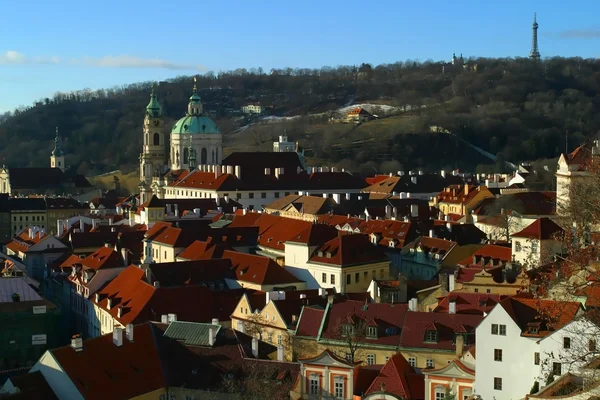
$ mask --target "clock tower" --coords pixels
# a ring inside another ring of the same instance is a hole
[[[143,126],[143,148],[140,157],[140,183],[147,187],[151,186],[153,177],[162,176],[167,170],[167,157],[168,153],[166,150],[168,140],[164,124],[163,111],[157,99],[155,92],[155,86],[153,85],[149,103],[146,108]]]

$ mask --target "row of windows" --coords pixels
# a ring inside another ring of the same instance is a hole
[[[415,357],[409,357],[408,360],[409,365],[416,368],[417,366],[417,358]],[[426,359],[426,368],[433,368],[435,367],[435,363],[433,359]]]
[[[537,253],[538,251],[538,242],[534,240],[530,242],[531,252],[533,253]],[[522,246],[520,241],[516,241],[515,244],[515,251],[518,252],[522,251]]]
[[[171,189],[167,190],[167,194],[173,195],[177,195],[193,197],[202,198],[211,198],[212,193],[188,190],[179,190]],[[267,198],[267,192],[260,192],[260,198],[265,199]],[[255,199],[255,193],[251,192],[248,195],[248,199]],[[242,193],[236,193],[236,200],[239,200],[243,198]],[[274,192],[273,195],[274,198],[280,198],[281,192]],[[291,192],[285,192],[283,196],[288,196]],[[221,197],[229,196],[229,193],[225,193]]]
[[[46,217],[42,216],[32,216],[31,221],[44,221]],[[19,216],[18,219],[21,223],[23,220],[23,216]],[[24,221],[29,222],[29,216],[25,216],[25,217]],[[13,216],[13,221],[16,222],[17,222],[17,216]]]
[[[346,278],[346,284],[348,285],[352,283],[352,275],[347,273]],[[361,273],[357,272],[354,275],[354,283],[359,283],[360,279],[360,274]],[[385,273],[384,269],[380,269],[380,279],[382,279],[385,277]],[[363,271],[364,281],[368,281],[368,271]],[[375,279],[376,275],[376,270],[372,270],[372,279]]]
[[[341,376],[334,376],[334,388],[333,392],[334,398],[339,399],[345,399],[345,378]],[[311,374],[309,378],[309,384],[308,391],[310,395],[319,395],[321,389],[320,384],[321,376],[317,374]]]
[[[491,327],[491,334],[494,335],[501,335],[506,336],[506,325],[502,324],[492,324]]]

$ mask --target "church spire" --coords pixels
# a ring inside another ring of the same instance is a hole
[[[162,113],[162,108],[159,103],[155,92],[156,85],[154,82],[152,85],[152,89],[150,97],[150,100],[146,108],[146,114],[151,117],[160,117]]]
[[[530,53],[529,57],[533,59],[540,59],[540,55],[538,47],[538,38],[537,36],[538,26],[536,18],[536,13],[534,13],[534,18],[532,28],[532,44]]]
[[[60,142],[59,129],[60,128],[56,127],[55,144],[54,148],[51,154],[52,156],[56,156],[60,157],[63,156],[63,152],[60,146]]]
[[[195,76],[194,79],[193,93],[189,100],[190,100],[188,106],[188,115],[201,115],[203,112],[203,108],[202,104],[201,99],[197,92],[197,79]]]

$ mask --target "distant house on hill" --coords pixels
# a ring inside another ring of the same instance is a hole
[[[375,117],[363,108],[357,107],[349,112],[345,118],[343,122],[350,123],[360,123],[364,122],[369,121],[375,118]]]

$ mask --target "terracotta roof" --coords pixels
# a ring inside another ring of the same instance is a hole
[[[438,255],[442,258],[458,244],[455,242],[437,238],[433,238],[426,236],[421,236],[416,240],[406,245],[405,248],[410,249],[419,249],[426,255],[432,254],[433,255]]]
[[[151,272],[152,282],[157,281],[159,282],[160,287],[172,287],[177,286],[200,285],[209,286],[216,283],[223,282],[226,278],[235,279],[231,269],[231,261],[224,259],[205,259],[202,260],[178,262],[154,263],[147,265]]]
[[[184,249],[184,251],[177,255],[177,258],[188,260],[204,260],[208,259],[221,258],[225,250],[231,250],[232,246],[228,243],[224,243],[214,244],[211,237],[206,241],[197,240]]]
[[[312,224],[306,229],[300,232],[299,232],[297,236],[291,238],[288,242],[302,243],[311,246],[319,245],[324,243],[338,236],[338,231],[333,227],[328,225],[322,224]]]
[[[591,158],[591,143],[586,143],[576,148],[573,152],[562,156],[565,156],[565,160],[568,165],[580,165],[584,166],[588,163]]]
[[[415,388],[416,378],[418,376],[420,380],[420,386],[425,387],[424,375],[417,375],[413,367],[410,366],[405,358],[399,352],[389,359],[381,370],[377,378],[372,383],[365,393],[365,395],[382,391],[382,387],[385,388],[385,392],[392,394],[404,399],[416,399],[423,400],[424,390],[416,390],[416,393],[412,393],[411,389]],[[414,378],[410,379],[411,374]]]
[[[374,246],[369,240],[368,236],[361,234],[340,234],[339,236],[326,242],[315,250],[313,254],[310,258],[310,262],[335,265],[343,267],[348,266],[381,262],[388,260],[383,251],[379,246]]]
[[[301,214],[320,214],[326,212],[325,206],[332,201],[330,199],[316,196],[301,196],[294,194],[292,194],[276,200],[264,206],[265,209],[275,211],[286,211],[292,208]]]
[[[102,268],[111,268],[122,267],[124,264],[120,253],[111,248],[103,246],[85,258],[80,260],[80,263],[85,266],[94,270],[98,270]]]
[[[243,253],[228,250],[223,253],[223,259],[230,260],[232,268],[238,281],[248,282],[263,285],[287,285],[302,282],[283,267],[279,266],[275,261],[270,258],[262,256]]]
[[[302,308],[301,315],[297,326],[295,335],[298,336],[313,337],[317,337],[323,318],[325,314],[325,310],[318,308],[306,306]]]
[[[557,234],[564,232],[564,230],[552,220],[546,217],[542,217],[544,218],[539,218],[535,221],[522,230],[511,235],[511,237],[533,238],[541,240],[555,239]]]
[[[229,227],[247,227],[254,226],[255,222],[263,215],[255,212],[248,212],[244,215],[242,210],[237,210],[235,215]]]
[[[582,308],[581,303],[577,302],[566,302],[528,298],[516,296],[503,300],[499,303],[519,327],[523,336],[544,337],[570,323]],[[529,333],[528,325],[534,323],[539,324],[537,333]]]
[[[33,246],[39,243],[47,237],[49,237],[47,233],[42,234],[41,232],[36,232],[33,238],[29,238],[29,232],[33,228],[27,227],[19,234],[12,239],[12,241],[6,244],[6,248],[11,250],[16,253],[20,252],[25,253]]]
[[[382,193],[435,193],[442,191],[446,187],[450,185],[462,185],[464,182],[460,176],[448,175],[443,178],[440,174],[434,173],[420,175],[388,176],[383,179],[376,179],[373,184],[363,189],[363,192]],[[416,183],[412,182],[416,179]]]
[[[341,325],[350,317],[368,324],[374,320],[379,328],[378,339],[364,339],[366,342],[381,345],[393,345],[397,346],[400,342],[401,331],[408,308],[407,304],[399,304],[373,303],[365,305],[365,301],[348,300],[335,302],[330,306],[323,330],[322,334],[324,338],[342,340],[341,331]]]
[[[289,329],[295,329],[299,317],[303,307],[307,306],[324,309],[327,304],[328,300],[327,296],[323,297],[315,293],[312,295],[308,295],[304,298],[294,297],[289,297],[290,292],[286,292],[286,298],[281,300],[274,300],[272,301],[279,313]],[[295,316],[296,320],[292,317]]]
[[[438,203],[442,203],[461,204],[465,205],[472,201],[480,192],[482,188],[487,190],[487,187],[483,186],[474,186],[464,184],[466,185],[451,185],[447,187],[437,195],[437,199]]]
[[[456,309],[455,313],[464,314],[474,314],[483,315],[483,313],[489,313],[494,306],[503,299],[507,298],[510,296],[495,294],[475,293],[453,292],[445,296],[438,299],[438,306],[432,311],[439,313],[449,313],[449,302],[454,301]]]
[[[411,348],[433,349],[449,351],[455,351],[454,338],[456,329],[464,330],[468,334],[464,345],[474,344],[475,338],[475,329],[483,319],[483,315],[459,314],[438,313],[428,312],[407,312],[404,321],[401,340],[401,346]],[[425,342],[425,335],[427,330],[436,330],[438,337],[437,342]]]
[[[461,261],[458,264],[462,266],[472,266],[476,265],[478,266],[487,265],[493,261],[495,265],[500,265],[511,261],[512,253],[512,249],[509,247],[489,244],[482,247],[475,252],[472,256]]]
[[[123,332],[123,345],[118,347],[113,344],[112,333],[84,341],[82,352],[77,352],[70,346],[66,346],[50,351],[60,366],[85,399],[132,398],[158,390],[167,386],[163,372],[157,348],[155,335],[151,324],[134,326],[134,341],[127,340]]]
[[[300,233],[306,230],[312,225],[310,222],[287,218],[277,216],[263,213],[256,221],[254,226],[258,226],[258,244],[265,247],[283,251],[285,242],[295,237]]]

